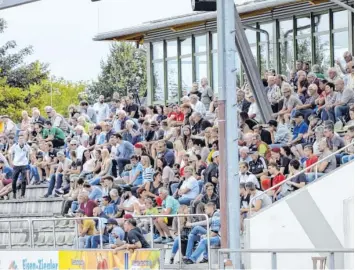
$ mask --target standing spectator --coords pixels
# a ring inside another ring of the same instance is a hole
[[[192,84],[192,87],[190,93],[188,95],[190,98],[190,95],[197,95],[200,100],[201,98],[201,93],[198,88],[199,88],[198,82],[197,84],[196,82]]]
[[[201,101],[205,106],[206,111],[209,110],[210,104],[213,99],[213,95],[214,95],[212,88],[208,85],[208,79],[206,78],[202,78],[201,81]]]
[[[113,135],[116,137],[117,143],[119,145],[117,149],[117,162],[120,175],[123,172],[124,166],[130,163],[130,158],[134,153],[134,147],[130,142],[124,141],[121,134],[117,133]]]
[[[137,119],[139,118],[139,108],[137,104],[135,104],[132,97],[127,97],[126,100],[126,107],[124,109],[130,118],[134,118]]]
[[[105,99],[103,95],[100,95],[98,101],[98,102],[93,105],[93,108],[96,114],[96,122],[99,123],[109,118],[110,111],[109,109],[109,105],[106,103],[104,103],[104,99]]]
[[[17,183],[18,178],[21,173],[22,178],[21,187],[21,197],[19,198],[24,198],[26,189],[26,184],[29,183],[28,166],[30,162],[30,154],[31,150],[30,146],[26,143],[23,135],[19,135],[18,142],[11,147],[9,151],[10,157],[10,163],[13,167],[13,178],[12,185],[13,199],[16,199]]]

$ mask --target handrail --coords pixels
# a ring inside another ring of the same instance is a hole
[[[173,215],[167,214],[162,214],[160,215],[134,216],[134,218],[138,219],[140,218],[145,219],[149,218],[151,226],[150,230],[151,234],[151,240],[152,248],[154,244],[153,229],[152,222],[153,218],[170,217],[177,217],[178,219],[178,227],[179,247],[179,266],[181,270],[182,253],[181,255],[181,239],[180,222],[179,218],[182,217],[190,217],[188,216],[196,217],[201,216],[205,217],[207,225],[206,224],[207,238],[207,243],[208,263],[208,269],[210,270],[212,269],[211,260],[210,239],[209,230],[210,232],[209,219],[209,218],[207,214],[177,214]]]
[[[293,249],[289,248],[291,249],[239,249],[235,250],[227,249],[219,249],[218,252],[218,268],[220,269],[224,269],[224,265],[222,264],[221,257],[222,254],[233,253],[271,253],[271,269],[277,269],[277,253],[285,253],[283,254],[292,253],[329,253],[330,260],[329,261],[329,268],[330,270],[334,270],[335,268],[335,259],[334,254],[337,253],[354,253],[354,248],[331,249]]]
[[[342,152],[348,148],[352,145],[354,145],[354,142],[351,142],[351,143],[338,150],[334,152],[330,155],[320,160],[306,168],[302,170],[296,174],[292,176],[291,176],[279,183],[262,192],[262,193],[256,196],[253,200],[254,201],[258,198],[262,196],[266,193],[282,185],[293,178],[303,173],[306,173],[310,168],[315,167],[316,167],[315,171],[316,177],[317,180],[318,178],[318,164],[335,155]],[[249,206],[249,215],[251,216],[252,201],[250,201]]]
[[[12,233],[11,222],[22,222],[27,221],[28,225],[28,228],[30,232],[31,230],[31,226],[30,219],[8,219],[6,220],[0,220],[0,223],[8,223],[9,225],[8,233],[9,235],[9,248],[12,249],[12,241],[11,237]],[[31,237],[30,238],[30,246],[32,249],[32,242],[33,244]]]
[[[100,239],[100,245],[102,250],[103,248],[103,235],[101,231],[102,223],[102,219],[99,217],[80,217],[68,218],[62,217],[64,218],[44,218],[32,219],[30,220],[31,228],[32,228],[30,238],[31,238],[31,242],[34,246],[34,229],[33,231],[34,226],[34,222],[45,221],[53,221],[53,232],[54,244],[54,248],[56,248],[56,237],[55,226],[55,222],[59,220],[85,220],[98,220],[99,231]],[[78,237],[79,237],[78,232],[77,226],[75,223],[75,236],[77,249],[79,244]]]

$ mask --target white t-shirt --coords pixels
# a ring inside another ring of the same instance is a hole
[[[107,103],[95,103],[93,107],[93,108],[95,111],[97,119],[97,123],[98,123],[105,120],[105,119],[109,118],[109,111],[110,113],[109,107]]]
[[[195,199],[199,193],[199,186],[198,181],[193,177],[189,177],[191,178],[186,179],[183,183],[180,189],[183,189],[188,188],[190,191],[182,195],[182,199],[183,198]]]
[[[254,118],[256,121],[260,123],[261,121],[261,116],[260,111],[256,102],[255,102],[251,103],[251,104],[249,108],[248,114],[251,115],[255,114],[256,116]]]
[[[250,174],[244,173],[246,174],[239,173],[239,177],[240,183],[242,183],[247,184],[245,183],[250,182],[254,183],[257,188],[260,188],[260,186],[259,182],[254,174],[248,173]]]
[[[21,148],[19,144],[14,144],[10,149],[10,153],[13,157],[13,165],[16,166],[27,166],[29,163],[29,156],[31,152],[31,149],[29,145],[25,144],[24,144]]]
[[[251,195],[250,198],[250,203],[251,203],[253,207],[255,207],[255,203],[257,200],[261,200],[262,201],[261,208],[262,209],[272,204],[271,198],[265,193],[263,194],[263,192],[257,189],[255,195]],[[261,195],[262,193],[263,195]]]
[[[132,205],[138,201],[138,200],[135,196],[131,196],[131,197],[123,202],[123,207],[129,207],[134,206]],[[133,215],[133,212],[127,211],[125,209],[125,213],[128,214],[129,214]]]

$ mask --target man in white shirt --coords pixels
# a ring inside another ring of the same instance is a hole
[[[134,204],[139,200],[134,196],[132,195],[131,188],[130,186],[124,186],[123,189],[124,193],[122,194],[121,201],[120,205],[118,207],[119,211],[123,211],[126,213],[124,214],[129,214],[133,215],[134,211]]]
[[[77,157],[80,160],[82,160],[83,154],[86,149],[84,146],[80,145],[78,141],[74,139],[72,141],[71,139],[70,146],[70,150],[76,151]]]
[[[204,104],[200,101],[199,100],[198,96],[193,94],[192,96],[191,94],[189,98],[192,109],[196,112],[198,112],[202,114],[204,117],[206,114],[206,109]]]
[[[257,189],[260,189],[260,185],[255,175],[250,172],[249,171],[249,166],[247,162],[240,162],[239,165],[239,179],[240,183],[246,184],[246,183],[250,182],[254,183]]]
[[[178,200],[180,204],[188,205],[189,206],[191,201],[195,199],[199,193],[199,186],[198,182],[193,176],[193,168],[189,166],[188,166],[184,168],[184,173],[185,179],[182,184],[179,190],[178,191],[178,195],[180,196]]]
[[[251,104],[248,111],[249,118],[256,120],[259,123],[261,123],[261,116],[260,111],[257,104],[254,96],[252,92],[248,93],[247,99]]]
[[[95,110],[97,123],[99,123],[102,121],[104,121],[109,118],[110,111],[109,106],[107,103],[104,103],[104,96],[102,95],[100,95],[97,103],[94,104],[93,109]]]
[[[77,125],[74,130],[75,130],[75,136],[78,141],[79,139],[80,145],[81,145],[85,147],[89,146],[88,145],[89,139],[89,135],[85,133],[84,127],[80,125]]]
[[[13,199],[16,199],[16,183],[21,172],[22,177],[21,190],[21,197],[19,197],[24,199],[27,182],[29,182],[28,167],[30,160],[29,158],[31,150],[30,146],[25,143],[25,139],[23,135],[19,135],[18,142],[11,147],[9,151],[10,155],[10,162],[13,166],[13,178],[12,185],[13,195]]]

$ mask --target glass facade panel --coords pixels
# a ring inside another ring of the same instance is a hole
[[[238,52],[235,53],[236,65],[237,70],[236,73],[236,84],[238,88],[239,86],[239,89],[242,85],[241,84],[241,74],[242,70],[240,58]]]
[[[196,73],[196,82],[200,83],[201,78],[206,77],[207,77],[207,59],[206,55],[201,55],[203,56],[197,56],[195,57]]]
[[[269,23],[265,24],[261,24],[260,26],[260,29],[267,31],[269,36],[269,38],[270,42],[273,38],[273,23]],[[264,33],[260,33],[260,41],[262,42],[266,42],[267,40],[267,35]]]
[[[256,62],[257,60],[257,50],[256,46],[252,46],[250,47],[255,60]]]
[[[288,75],[289,72],[293,69],[294,63],[294,56],[293,41],[291,40],[285,40],[281,42],[280,43],[280,56],[281,70],[281,74]]]
[[[311,43],[311,38],[306,38],[304,39],[297,39],[297,60],[308,61],[306,62],[311,62],[312,58]]]
[[[167,41],[167,57],[176,57],[177,55],[177,41],[175,40],[171,41]]]
[[[247,37],[249,44],[255,44],[256,42],[256,31],[251,30],[247,29],[245,29],[245,33]]]
[[[328,14],[316,15],[314,17],[314,23],[315,27],[314,32],[330,31],[329,30],[329,14],[327,13]]]
[[[191,37],[187,37],[189,38],[180,38],[181,50],[181,55],[187,55],[192,54],[192,44]]]
[[[218,38],[217,33],[213,33],[212,36],[212,48],[213,50],[217,50],[218,48]]]
[[[190,92],[192,85],[193,81],[192,76],[192,58],[190,57],[186,57],[188,58],[182,58],[181,61],[181,72],[182,84],[181,82],[183,92],[185,91]]]
[[[212,87],[215,93],[218,93],[218,55],[217,53],[213,53],[212,58],[212,62],[213,68],[212,66],[213,78],[213,83]]]
[[[164,63],[162,62],[156,62],[158,63],[153,63],[153,100],[156,101],[164,101]]]
[[[339,33],[334,33],[334,56],[335,60],[339,60],[344,67],[345,65],[345,60],[343,59],[343,55],[345,51],[348,51],[349,47],[348,32],[337,32]]]
[[[311,34],[311,19],[308,17],[304,18],[298,18],[297,21],[297,35]]]
[[[155,42],[157,43],[153,43],[153,60],[159,59],[163,59],[164,55],[164,49],[163,42]]]
[[[171,100],[171,99],[178,98],[178,65],[177,60],[169,60],[167,63],[167,70],[168,90],[168,99]]]
[[[323,35],[319,36],[315,36],[315,54],[316,60],[315,58],[315,63],[319,64],[325,73],[327,71],[331,64],[330,53],[330,40],[329,35]]]
[[[273,59],[273,45],[270,41],[269,50],[269,55],[267,52],[267,44],[265,43],[261,44],[260,47],[260,60],[261,70],[261,74],[264,74],[267,69],[267,61],[268,63],[268,69],[275,68],[274,62]]]
[[[285,39],[294,37],[293,36],[293,20],[287,20],[285,21],[281,21],[279,22],[280,34],[280,39]]]
[[[207,40],[206,35],[202,35],[200,36],[195,36],[195,53],[204,52],[207,50]]]
[[[347,28],[348,26],[348,11],[344,10],[345,11],[334,12],[333,15],[333,28],[336,29],[343,28]]]

